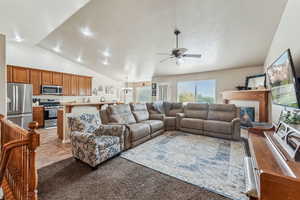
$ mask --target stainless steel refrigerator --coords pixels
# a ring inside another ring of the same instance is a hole
[[[29,84],[8,83],[7,86],[7,109],[8,113],[7,114],[7,118],[11,121],[26,129],[28,128],[28,122],[29,124],[32,120],[32,86],[33,85]]]

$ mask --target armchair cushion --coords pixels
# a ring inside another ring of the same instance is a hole
[[[96,129],[98,129],[101,124],[101,120],[100,117],[99,112],[94,112],[96,113],[87,113],[75,114],[71,114],[68,116],[69,124],[71,131],[77,131],[89,133],[93,133]]]
[[[164,119],[165,115],[163,114],[150,114],[149,119],[152,120],[159,120],[164,121]]]

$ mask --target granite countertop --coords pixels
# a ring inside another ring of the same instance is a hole
[[[94,106],[106,104],[120,104],[120,102],[96,102],[82,103],[84,102],[80,103],[68,102],[63,102],[65,103],[61,103],[61,105],[66,106]]]

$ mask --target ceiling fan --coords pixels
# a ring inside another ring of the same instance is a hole
[[[183,63],[184,62],[183,58],[200,58],[203,56],[200,54],[187,54],[185,53],[189,50],[185,48],[179,48],[178,41],[178,37],[181,32],[177,29],[175,29],[174,33],[176,37],[176,48],[174,48],[171,52],[171,54],[167,53],[158,53],[158,55],[168,55],[168,57],[160,61],[160,63],[162,63],[168,60],[172,59],[176,59],[176,64],[179,65]]]

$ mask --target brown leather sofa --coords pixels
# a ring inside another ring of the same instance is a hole
[[[183,111],[183,104],[181,103],[177,103],[163,102],[162,105],[158,105],[158,106],[153,103],[147,103],[147,106],[150,113],[157,114],[163,114],[165,115],[164,120],[165,129],[168,131],[175,130],[177,129],[176,124],[176,114],[178,113],[182,113]],[[156,107],[161,107],[159,108]]]
[[[177,113],[177,128],[183,131],[192,133],[216,137],[228,139],[239,140],[240,138],[240,119],[239,117],[240,109],[234,105],[224,104],[204,104],[188,103],[184,108],[184,113]]]
[[[114,124],[120,124],[125,125],[127,129],[125,135],[124,139],[125,145],[125,150],[131,148],[140,144],[150,139],[163,133],[164,131],[164,114],[149,114],[146,104],[124,104],[118,105],[108,106],[107,111],[101,111],[101,116],[103,123]]]

